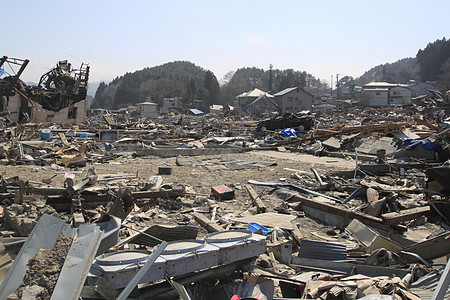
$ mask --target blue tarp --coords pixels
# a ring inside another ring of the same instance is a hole
[[[420,144],[424,149],[429,150],[434,150],[437,152],[441,152],[443,151],[441,146],[428,140],[422,140],[418,145]],[[404,146],[407,147],[412,144],[416,143],[419,140],[409,139],[405,139],[403,143]]]
[[[283,130],[280,132],[284,134],[283,137],[297,137],[295,130],[291,128],[287,128]]]

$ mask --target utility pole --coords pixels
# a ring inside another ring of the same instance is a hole
[[[269,66],[269,81],[268,85],[269,89],[269,92],[272,92],[273,78],[273,66],[271,63]]]
[[[330,91],[331,96],[332,98],[333,92],[333,75],[331,75]]]
[[[339,75],[341,74],[336,74],[336,85],[337,95],[337,99],[339,99]]]

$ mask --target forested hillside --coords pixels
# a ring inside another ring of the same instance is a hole
[[[381,65],[376,66],[367,71],[361,76],[355,80],[355,85],[363,85],[370,82],[375,81],[382,81],[392,83],[407,83],[410,79],[415,80],[420,80],[419,74],[420,66],[416,58],[404,58],[392,63],[388,63]]]
[[[236,95],[250,90],[256,87],[265,91],[277,92],[288,87],[299,86],[313,92],[328,90],[328,85],[310,74],[290,69],[286,70],[271,69],[267,70],[256,68],[242,68],[234,72],[229,72],[225,77],[221,88],[217,79],[213,73],[189,62],[183,61],[177,61],[150,68],[145,69],[131,73],[127,73],[123,76],[115,79],[110,84],[100,83],[96,93],[92,108],[102,108],[115,109],[146,101],[151,101],[161,105],[164,98],[169,97],[181,97],[186,107],[195,99],[199,99],[205,101],[207,105],[232,103]]]
[[[164,98],[177,97],[181,97],[187,102],[196,99],[200,99],[210,103],[218,103],[220,95],[220,88],[217,79],[212,72],[204,69],[190,62],[182,61],[177,61],[158,66],[137,71],[133,73],[127,73],[123,76],[116,78],[110,84],[101,83],[98,87],[92,107],[95,108],[103,108],[116,109],[122,107],[126,107],[140,102],[151,101],[161,105]]]
[[[235,73],[231,72],[227,74],[221,87],[222,98],[224,102],[229,102],[233,100],[235,96],[243,92],[248,91],[254,88],[258,88],[264,91],[275,93],[289,87],[299,86],[305,89],[312,93],[318,94],[325,91],[328,87],[327,83],[323,82],[306,72],[296,71],[292,69],[282,70],[269,68],[269,70],[265,70],[253,67],[251,69],[250,67],[238,69]]]
[[[450,40],[447,40],[445,37],[441,40],[437,40],[433,43],[429,43],[425,49],[419,50],[416,56],[417,60],[420,65],[420,79],[423,81],[437,81],[438,87],[443,90],[450,90]]]
[[[429,81],[437,81],[437,89],[446,90],[450,89],[450,41],[445,38],[438,40],[428,44],[424,49],[419,49],[415,58],[405,58],[393,63],[389,63],[377,66],[371,69],[358,78],[354,80],[353,84],[360,85],[373,81],[383,81],[393,83],[407,83],[410,79],[424,82]]]

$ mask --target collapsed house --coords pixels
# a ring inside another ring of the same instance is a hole
[[[86,120],[85,112],[87,107],[87,99],[86,101],[89,75],[89,64],[82,63],[79,69],[74,69],[67,60],[59,61],[55,68],[42,75],[37,86],[31,86],[26,84],[19,78],[30,61],[4,56],[0,60],[0,68],[4,74],[7,65],[13,74],[9,74],[0,79],[0,114],[10,122],[21,123],[30,122],[52,122],[56,123],[65,122],[80,124]]]

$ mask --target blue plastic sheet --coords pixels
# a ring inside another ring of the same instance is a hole
[[[441,146],[428,140],[422,140],[418,145],[420,144],[424,149],[429,150],[434,150],[437,152],[441,152],[443,151]],[[404,146],[406,147],[417,142],[417,140],[411,139],[406,139],[403,143]]]
[[[291,128],[288,128],[283,130],[280,132],[284,134],[283,137],[297,137],[295,130]]]

